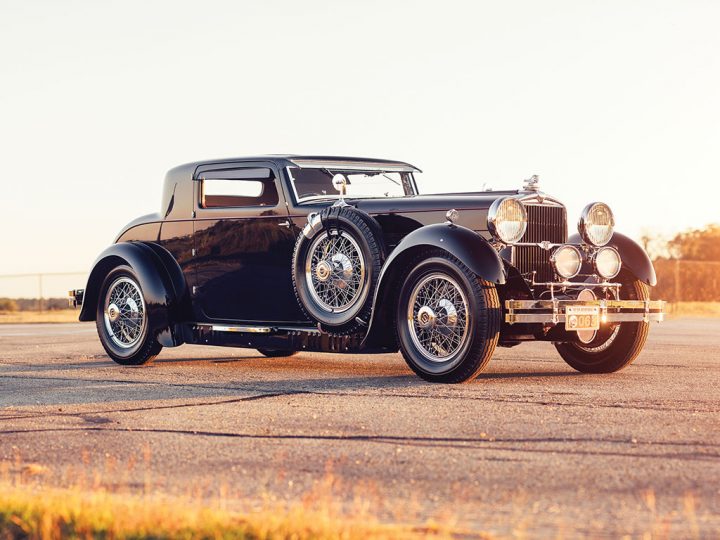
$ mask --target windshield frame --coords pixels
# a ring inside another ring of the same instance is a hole
[[[347,175],[354,175],[366,173],[383,174],[400,174],[404,195],[383,197],[379,196],[374,197],[368,196],[359,197],[345,196],[344,199],[368,199],[377,200],[415,196],[419,194],[416,180],[413,171],[405,170],[399,171],[390,167],[386,168],[370,167],[362,167],[363,163],[358,163],[358,167],[349,168],[323,167],[310,167],[286,166],[285,170],[295,205],[304,205],[316,203],[320,201],[332,201],[339,200],[341,196],[340,193],[327,194],[320,196],[304,197],[301,199],[298,195],[294,177],[292,173],[291,169],[323,169],[332,174],[341,173]]]

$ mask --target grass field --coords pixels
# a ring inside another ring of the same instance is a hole
[[[78,322],[78,318],[80,311],[79,309],[64,309],[62,310],[55,310],[39,312],[40,311],[0,311],[0,324],[8,324],[12,323],[16,324],[35,323],[59,323]]]
[[[37,311],[24,311],[6,312],[0,311],[0,324],[8,324],[13,323],[17,324],[38,323],[58,323],[77,322],[80,311],[79,309],[65,309],[39,312]],[[695,317],[720,317],[720,302],[681,302],[667,305],[667,317],[672,318]]]
[[[667,304],[667,313],[669,318],[698,317],[720,317],[720,302],[680,302],[676,303],[671,303]]]
[[[464,538],[485,539],[490,538],[482,533],[458,530],[432,523],[421,526],[398,524],[384,524],[361,510],[354,515],[338,514],[331,504],[298,503],[288,508],[268,508],[247,513],[226,510],[224,500],[206,501],[166,496],[161,494],[141,495],[110,493],[102,490],[84,491],[77,489],[67,489],[26,486],[18,487],[10,483],[0,483],[0,539],[22,539],[53,540],[63,538],[157,539],[161,538],[206,539],[383,539],[452,538],[460,536]]]

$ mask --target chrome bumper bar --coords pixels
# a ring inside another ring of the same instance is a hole
[[[509,324],[522,323],[532,323],[555,324],[566,323],[566,306],[582,306],[599,307],[600,322],[631,322],[636,321],[651,322],[660,322],[664,320],[665,302],[660,300],[655,301],[631,300],[571,300],[552,299],[548,300],[505,300],[505,322]]]

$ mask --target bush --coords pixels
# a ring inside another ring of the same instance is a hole
[[[0,311],[6,311],[13,312],[18,310],[18,305],[15,300],[6,298],[2,298],[0,301]]]

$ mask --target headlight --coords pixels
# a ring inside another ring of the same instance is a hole
[[[582,256],[579,249],[570,245],[565,245],[557,248],[554,252],[550,259],[558,275],[563,278],[568,279],[575,277],[580,271],[582,264]]]
[[[587,205],[583,211],[578,226],[579,232],[585,242],[597,247],[606,245],[610,240],[613,234],[615,222],[613,214],[609,207],[603,203],[597,202]]]
[[[507,197],[498,199],[491,206],[488,213],[488,229],[493,236],[498,240],[506,244],[513,244],[518,242],[525,233],[527,226],[527,215],[524,206],[516,199]]]
[[[595,271],[602,277],[606,279],[611,279],[617,276],[621,269],[622,264],[619,253],[613,247],[603,247],[597,251],[594,257],[594,261]]]

